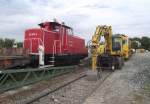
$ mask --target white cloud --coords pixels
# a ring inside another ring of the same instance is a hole
[[[15,37],[16,39],[23,40],[23,38],[24,30],[28,28],[37,27],[37,24],[43,21],[53,20],[52,19],[57,17],[58,21],[63,21],[67,24],[73,27],[75,31],[75,33],[84,38],[87,40],[89,40],[93,34],[95,30],[96,25],[112,25],[113,31],[115,33],[124,33],[128,34],[132,37],[133,36],[147,35],[147,37],[150,33],[150,29],[149,31],[150,25],[150,18],[149,20],[150,15],[149,10],[150,12],[150,1],[148,0],[104,0],[106,1],[100,0],[1,0],[0,3],[0,36],[5,38],[4,34],[6,34],[10,37]]]

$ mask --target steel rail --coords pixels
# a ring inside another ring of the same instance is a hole
[[[72,83],[73,83],[81,79],[82,78],[86,77],[88,75],[85,74],[83,75],[82,75],[75,79],[65,84],[64,84],[61,86],[53,90],[51,90],[42,94],[41,94],[38,96],[32,99],[27,101],[24,103],[22,104],[31,104],[46,96],[47,96],[52,93],[54,93],[54,92],[59,90],[71,84]],[[87,98],[94,92],[95,92],[97,88],[101,86],[105,81],[113,72],[111,72],[107,75],[100,81],[99,82],[94,88],[92,91],[90,91],[83,101]]]
[[[22,104],[30,104],[37,101],[42,98],[52,93],[54,93],[54,92],[59,90],[71,84],[72,83],[73,83],[81,79],[82,78],[86,77],[86,74],[83,74],[78,77],[74,79],[73,80],[66,83],[61,86],[58,87],[53,90],[51,90],[47,92],[43,93],[45,94],[40,94],[40,95]]]

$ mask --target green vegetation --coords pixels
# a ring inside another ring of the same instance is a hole
[[[131,46],[132,48],[137,49],[141,46],[138,46],[138,43],[136,41],[132,41]]]
[[[23,43],[22,42],[15,42],[15,39],[11,39],[7,38],[3,39],[4,38],[0,38],[0,48],[9,48],[14,47],[12,46],[16,43],[17,45],[17,47],[22,47],[23,45]]]
[[[23,42],[17,42],[17,47],[23,47]]]
[[[150,84],[148,84],[144,86],[144,90],[149,91],[150,93]]]
[[[146,37],[142,37],[141,40],[141,44],[142,48],[147,49],[145,50],[150,50],[150,38]]]
[[[132,40],[131,47],[135,49],[142,48],[148,50],[150,50],[150,38],[145,36],[144,36],[140,38],[137,37],[133,38],[130,39]]]

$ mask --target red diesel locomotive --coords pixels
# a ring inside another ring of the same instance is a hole
[[[41,23],[39,24],[40,28],[36,28],[28,29],[25,31],[24,45],[24,49],[29,51],[29,52],[31,63],[32,66],[45,65],[57,66],[68,65],[73,65],[78,64],[81,59],[85,58],[88,54],[87,50],[85,46],[85,40],[81,38],[76,36],[73,34],[73,30],[71,27],[67,26],[63,23],[61,24],[55,21],[56,22],[47,22]],[[42,61],[43,59],[43,63]],[[40,51],[41,50],[43,51]]]

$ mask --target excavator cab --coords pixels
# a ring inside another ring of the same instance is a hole
[[[110,69],[114,71],[116,69],[121,69],[124,61],[123,60],[122,55],[123,57],[123,52],[122,39],[120,35],[112,35],[111,40],[113,42],[110,42],[111,44],[110,48],[111,52],[109,53],[105,52],[102,54],[98,54],[97,57],[97,65],[96,63],[97,68],[100,68],[101,70]]]
[[[115,42],[114,47],[113,45],[113,50],[116,51],[120,51],[121,49],[121,44],[119,42]]]
[[[117,56],[122,56],[123,54],[123,40],[121,36],[122,35],[116,35],[116,34],[112,36],[112,49],[110,50],[112,50],[111,54]]]
[[[115,37],[113,37],[112,40],[112,51],[121,51],[121,42],[119,38]]]

